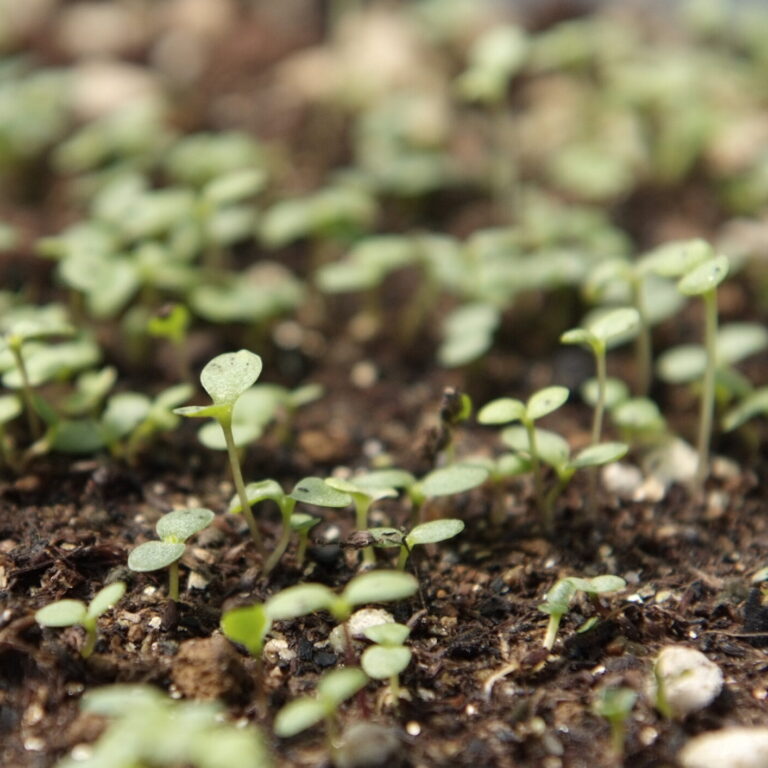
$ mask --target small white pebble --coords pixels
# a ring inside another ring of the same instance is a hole
[[[636,491],[643,482],[643,475],[639,468],[629,464],[620,462],[615,462],[605,466],[601,473],[602,483],[606,490],[624,500],[631,500]]]
[[[149,620],[148,625],[151,629],[156,629],[154,630],[160,629],[162,623],[162,619],[158,616],[154,616]]]
[[[678,755],[680,763],[684,768],[768,768],[768,728],[733,727],[700,735],[690,740]]]
[[[376,608],[367,608],[354,612],[347,623],[351,637],[355,639],[361,639],[365,637],[365,630],[371,627],[394,622],[394,617],[387,610]],[[346,644],[343,625],[339,625],[332,630],[329,637],[330,643],[336,653],[344,653]]]
[[[418,736],[421,732],[421,728],[418,722],[413,721],[409,721],[405,727],[406,732],[411,736]]]
[[[710,704],[721,692],[723,684],[723,674],[718,666],[697,650],[683,646],[672,645],[662,649],[655,663],[649,686],[652,700],[658,705],[660,699],[658,687],[660,682],[664,700],[674,716],[681,717],[704,708]]]

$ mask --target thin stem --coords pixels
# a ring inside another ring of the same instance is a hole
[[[9,342],[9,347],[12,353],[22,381],[22,395],[24,402],[30,433],[34,439],[39,438],[42,434],[42,426],[34,405],[33,392],[26,366],[24,362],[21,347],[21,342],[17,339],[11,339]]]
[[[538,454],[534,422],[526,419],[523,423],[527,432],[528,438],[531,461],[531,466],[534,478],[534,486],[537,505],[540,512],[546,516],[546,511],[543,490],[543,484],[541,464]]]
[[[264,574],[268,575],[278,563],[288,546],[292,532],[290,524],[291,516],[296,503],[294,499],[287,499],[284,503],[280,504],[280,508],[282,519],[282,528],[281,535],[272,552],[267,559],[264,568]]]
[[[373,501],[369,498],[359,498],[355,497],[354,501],[356,513],[356,526],[358,531],[366,531],[368,528],[368,511]],[[374,551],[372,546],[368,546],[363,549],[363,562],[373,564],[376,560]]]
[[[618,758],[622,757],[624,751],[625,733],[624,719],[610,718],[611,734],[611,743],[614,753]]]
[[[596,365],[597,395],[593,419],[591,440],[593,445],[599,443],[601,438],[605,406],[606,382],[607,378],[606,371],[606,352],[604,343],[601,342],[593,347]]]
[[[399,675],[396,674],[391,676],[389,681],[390,691],[392,696],[395,709],[399,708],[400,687],[399,682]]]
[[[561,620],[562,614],[553,613],[549,615],[549,620],[543,644],[546,649],[551,650],[554,644]]]
[[[86,632],[85,642],[81,650],[81,656],[85,659],[89,658],[94,651],[97,640],[96,622],[94,618],[93,620],[86,620],[89,622],[83,625]]]
[[[232,430],[231,418],[218,420],[224,433],[232,476],[240,502],[242,511],[257,549],[263,560],[266,559],[266,553],[258,526],[251,510],[250,503],[248,499]]]
[[[404,571],[408,560],[410,555],[410,552],[407,546],[405,544],[401,545],[398,559],[397,566],[396,566],[398,570]]]
[[[309,531],[303,531],[299,533],[299,538],[296,556],[296,564],[299,569],[303,568],[309,536]]]
[[[641,277],[632,281],[632,292],[634,305],[639,315],[639,330],[635,344],[637,364],[637,380],[636,387],[638,396],[645,397],[649,393],[651,381],[652,357],[652,344],[650,327],[645,309],[645,301],[643,293],[643,278]]]
[[[169,570],[168,593],[169,598],[175,602],[178,602],[179,598],[179,573],[178,560],[169,565]]]
[[[693,487],[696,495],[700,494],[709,470],[709,446],[713,424],[715,393],[715,378],[717,362],[716,355],[716,339],[718,320],[716,290],[712,289],[702,295],[705,313],[705,348],[707,361],[703,381],[700,406],[700,414],[699,431],[697,444],[698,460]]]

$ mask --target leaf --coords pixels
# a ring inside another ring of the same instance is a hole
[[[768,329],[761,323],[731,323],[724,325],[718,329],[716,344],[716,358],[718,366],[733,365],[765,349],[768,345]]]
[[[35,614],[35,620],[43,626],[54,627],[59,627],[81,625],[86,620],[87,614],[87,609],[83,601],[66,599],[52,603],[38,610]]]
[[[272,479],[266,479],[262,481],[249,483],[245,486],[246,496],[251,506],[265,500],[272,500],[280,506],[286,497],[279,483]],[[242,504],[240,503],[239,494],[235,494],[230,501],[227,511],[232,514],[242,513]]]
[[[707,357],[704,347],[697,345],[680,345],[662,353],[657,360],[656,367],[657,374],[665,383],[676,384],[687,383],[701,379],[706,369]]]
[[[768,414],[768,387],[764,387],[755,391],[742,400],[737,406],[726,413],[723,419],[723,430],[729,431],[737,428],[756,416]]]
[[[619,442],[607,442],[589,446],[578,453],[570,463],[573,468],[578,469],[594,466],[601,466],[616,461],[628,453],[629,445]]]
[[[502,424],[520,420],[524,418],[526,414],[526,407],[524,403],[519,400],[507,397],[494,400],[488,403],[478,412],[477,419],[480,424]]]
[[[230,412],[228,407],[218,404],[203,406],[187,406],[174,408],[172,412],[177,415],[189,418],[210,418],[218,420],[227,418]]]
[[[570,455],[570,448],[566,440],[558,434],[551,431],[537,428],[535,431],[537,451],[540,459],[547,464],[556,468],[566,466]],[[504,429],[501,435],[502,442],[508,447],[523,454],[530,455],[529,437],[525,428],[521,426],[514,426]]]
[[[364,630],[365,636],[370,640],[381,645],[387,645],[391,646],[402,645],[408,637],[410,633],[410,628],[400,623],[387,622],[382,624],[371,626]]]
[[[411,530],[406,539],[407,544],[411,547],[417,545],[440,542],[451,538],[459,534],[464,529],[465,525],[463,521],[458,519],[439,519],[418,525]]]
[[[569,391],[566,387],[558,386],[552,386],[543,389],[533,394],[528,400],[526,406],[526,415],[529,420],[534,421],[560,408],[567,400],[569,396]]]
[[[354,667],[349,667],[342,669],[334,670],[325,674],[318,683],[317,692],[320,699],[325,700],[326,705],[335,710],[339,704],[352,696],[365,686],[368,680],[362,670]]]
[[[504,453],[498,457],[496,461],[495,474],[501,477],[512,477],[521,475],[531,471],[531,465],[530,458],[525,457],[518,453]]]
[[[566,578],[558,580],[548,592],[545,597],[545,603],[538,606],[539,610],[547,614],[554,615],[562,615],[566,613],[571,600],[576,592],[576,588],[571,579]]]
[[[629,388],[624,381],[613,377],[607,377],[605,385],[605,406],[609,411],[629,398],[630,394]],[[590,378],[583,383],[580,388],[580,393],[585,403],[593,407],[596,405],[598,397],[598,381],[594,378]]]
[[[21,401],[16,395],[11,394],[0,395],[0,425],[6,424],[19,416],[22,411]]]
[[[351,504],[352,500],[349,494],[338,491],[328,485],[322,478],[314,477],[307,477],[298,482],[291,492],[290,497],[298,501],[317,506],[337,508],[341,508]]]
[[[651,272],[666,277],[678,277],[692,271],[699,264],[712,259],[715,254],[711,245],[702,239],[693,239],[689,240],[670,242],[656,248],[644,256],[640,262],[640,268],[644,271]]]
[[[599,715],[609,720],[615,720],[622,721],[626,718],[633,708],[638,696],[636,692],[630,688],[624,687],[604,687],[599,693],[594,703],[593,710]]]
[[[187,508],[173,511],[164,515],[156,524],[156,530],[161,539],[183,542],[194,534],[202,530],[210,524],[215,515],[211,510],[204,508]]]
[[[380,680],[389,678],[395,675],[399,675],[409,664],[413,655],[410,649],[401,645],[390,646],[376,645],[366,649],[361,658],[361,665],[366,674],[371,678]]]
[[[233,407],[237,399],[256,382],[262,371],[262,362],[259,356],[247,350],[243,349],[237,352],[225,353],[214,358],[206,364],[200,375],[200,382],[215,404],[223,404]]]
[[[302,533],[307,532],[321,521],[321,519],[304,513],[293,513],[290,518],[290,526],[293,531]]]
[[[280,620],[291,619],[306,615],[315,611],[327,609],[336,598],[333,592],[327,587],[321,584],[309,583],[293,586],[281,591],[266,602],[266,611],[271,620]]]
[[[699,295],[712,291],[725,279],[729,270],[729,259],[723,255],[718,255],[712,259],[700,264],[682,277],[678,283],[678,290],[683,294],[688,296]]]
[[[219,421],[211,421],[202,425],[197,432],[197,436],[202,445],[211,450],[223,451],[227,450],[225,433]],[[240,448],[248,445],[263,435],[263,430],[258,424],[252,423],[248,424],[238,423],[233,420],[231,424],[232,435],[235,446]],[[216,409],[221,406],[212,406]]]
[[[364,532],[373,538],[373,546],[381,548],[394,548],[402,546],[406,538],[404,534],[395,528],[385,527],[379,527],[375,528],[369,528]]]
[[[87,616],[93,619],[97,618],[113,606],[124,596],[126,589],[125,583],[118,581],[106,586],[98,592],[90,603],[87,610]]]
[[[418,581],[411,575],[406,573],[394,571],[373,571],[356,577],[349,582],[342,594],[342,599],[351,605],[395,601],[412,596],[418,590]]]
[[[574,328],[563,333],[560,337],[561,344],[578,344],[586,346],[593,347],[596,341],[596,337],[589,331],[583,328]]]
[[[323,703],[315,699],[304,697],[290,702],[279,711],[274,722],[274,731],[277,736],[283,738],[289,738],[313,726],[326,717],[326,708]]]
[[[611,415],[612,420],[617,427],[635,432],[659,432],[665,429],[665,421],[656,402],[648,398],[632,398],[622,403],[615,408]]]
[[[408,488],[416,482],[416,478],[409,472],[399,469],[384,469],[371,471],[354,477],[355,484],[361,488],[396,488],[394,489]]]
[[[430,498],[463,493],[480,485],[487,479],[489,474],[488,470],[482,467],[462,464],[455,464],[432,471],[421,480],[419,484],[421,492],[425,498]]]
[[[128,567],[132,570],[138,572],[148,572],[162,569],[177,561],[184,553],[185,547],[184,543],[178,542],[149,541],[141,544],[131,551],[128,558]]]
[[[384,498],[395,498],[398,494],[394,488],[388,488],[378,487],[366,489],[359,486],[354,482],[349,481],[342,478],[331,477],[324,481],[329,487],[340,492],[350,494],[353,498],[357,497],[357,499],[378,500]]]
[[[622,307],[603,313],[595,320],[589,324],[589,330],[597,339],[606,344],[612,340],[632,334],[638,329],[640,322],[640,315],[636,309],[628,307]]]
[[[614,575],[607,574],[598,576],[589,580],[590,584],[590,588],[586,591],[597,594],[601,594],[623,590],[626,586],[626,581],[622,578]]]
[[[231,640],[245,646],[251,656],[259,657],[262,652],[265,638],[271,626],[271,621],[264,604],[257,603],[253,605],[235,608],[224,613],[221,620],[221,629],[225,636]]]
[[[105,438],[108,443],[113,443],[129,434],[146,418],[149,413],[151,405],[149,398],[140,393],[132,392],[122,392],[111,396],[102,416],[102,427],[105,432]]]
[[[245,169],[233,170],[217,177],[207,184],[203,190],[203,195],[212,203],[219,206],[227,205],[241,201],[258,193],[264,186],[266,182],[266,173],[260,168],[246,168]]]

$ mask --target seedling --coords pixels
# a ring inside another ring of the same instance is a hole
[[[489,473],[486,468],[461,462],[436,469],[405,489],[412,503],[411,523],[415,526],[421,521],[425,504],[430,499],[463,493],[481,485],[487,480]]]
[[[213,418],[218,422],[224,434],[233,479],[243,512],[253,539],[262,558],[266,560],[266,554],[259,529],[250,507],[232,429],[232,419],[234,407],[240,396],[254,384],[262,371],[262,362],[259,356],[247,350],[219,355],[207,363],[200,375],[201,384],[214,403],[208,406],[190,406],[174,409],[174,413],[191,418]]]
[[[128,567],[137,572],[149,572],[169,567],[169,580],[168,595],[171,600],[179,601],[179,577],[178,562],[185,550],[185,543],[188,538],[207,527],[214,518],[214,512],[204,508],[177,509],[161,517],[156,526],[156,531],[161,540],[145,542],[132,550],[128,558]]]
[[[555,411],[565,403],[569,396],[569,389],[559,386],[551,386],[534,393],[526,403],[513,398],[503,398],[492,401],[484,406],[478,414],[478,421],[482,424],[504,424],[517,421],[522,422],[528,437],[528,451],[532,467],[537,505],[541,513],[545,514],[545,503],[540,455],[537,444],[537,432],[535,426],[535,421]]]
[[[188,355],[187,334],[190,321],[190,312],[183,304],[171,304],[162,308],[148,321],[147,330],[151,336],[167,339],[174,348],[179,368],[180,378],[184,381],[191,381],[192,377],[190,369]]]
[[[385,548],[400,547],[397,568],[403,571],[414,546],[440,542],[452,538],[462,532],[465,526],[463,520],[446,518],[427,522],[417,525],[406,535],[393,528],[379,528],[369,529],[368,533],[372,536],[374,546]]]
[[[96,743],[89,746],[89,754],[73,756],[59,763],[59,768],[126,768],[130,766],[156,766],[160,768],[175,768],[182,765],[198,768],[218,768],[234,764],[241,768],[271,768],[272,760],[257,729],[240,727],[225,721],[223,707],[215,702],[179,701],[172,699],[157,689],[146,685],[116,684],[90,691],[84,695],[81,705],[82,711],[108,718],[108,724]]]
[[[13,440],[6,432],[6,425],[16,419],[22,412],[22,406],[21,402],[17,396],[13,394],[0,395],[0,454],[5,464],[12,466],[15,464]]]
[[[361,665],[366,674],[371,678],[379,680],[389,679],[391,696],[396,704],[400,696],[399,675],[410,663],[412,656],[411,650],[403,645],[411,631],[407,626],[397,623],[386,623],[365,629],[365,637],[377,644],[363,651],[361,659]]]
[[[302,697],[291,702],[282,708],[275,717],[274,728],[276,735],[282,738],[289,738],[313,726],[322,720],[326,722],[326,734],[331,752],[335,752],[338,736],[337,713],[341,704],[362,689],[369,680],[363,671],[354,667],[329,671],[318,682],[316,697]]]
[[[608,720],[611,728],[611,743],[614,754],[619,758],[623,757],[626,732],[626,723],[631,713],[638,696],[634,690],[626,687],[606,687],[601,689],[593,704],[593,711]]]
[[[87,658],[93,653],[97,640],[97,621],[100,616],[115,605],[124,595],[127,586],[122,582],[115,582],[100,590],[88,605],[79,600],[67,599],[52,603],[38,610],[35,615],[36,621],[42,626],[53,627],[82,626],[86,633],[86,639],[81,651],[82,658]]]
[[[304,513],[293,513],[290,520],[291,530],[297,533],[299,538],[296,554],[296,565],[299,569],[303,568],[309,537],[309,533],[312,528],[320,522],[320,518],[314,517]]]
[[[578,591],[583,591],[593,599],[597,599],[598,595],[617,591],[623,589],[626,585],[625,580],[620,577],[609,575],[603,575],[588,579],[573,577],[569,577],[558,580],[546,594],[544,603],[539,606],[539,610],[549,615],[549,621],[543,644],[545,648],[552,650],[562,617],[568,610],[572,599]]]

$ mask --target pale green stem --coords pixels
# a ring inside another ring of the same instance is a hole
[[[233,479],[240,502],[242,511],[257,549],[263,560],[266,559],[266,553],[258,526],[251,510],[238,458],[238,453],[231,427],[231,418],[218,420],[224,433],[228,454]]]
[[[647,396],[650,389],[652,362],[652,353],[651,332],[645,309],[645,301],[643,293],[643,278],[632,280],[632,292],[634,305],[639,314],[639,331],[635,344],[637,364],[637,395],[643,397]]]
[[[705,313],[705,346],[707,362],[703,380],[700,407],[700,414],[699,431],[697,444],[698,458],[696,472],[694,478],[694,492],[698,495],[701,491],[709,470],[709,446],[713,424],[715,393],[715,379],[717,362],[716,355],[716,339],[718,322],[716,289],[712,289],[702,295]]]
[[[570,481],[573,475],[573,470],[563,470],[558,473],[558,479],[556,485],[551,488],[544,501],[544,527],[547,534],[551,534],[554,529],[554,510],[556,501],[561,495]]]
[[[272,552],[267,559],[264,568],[264,574],[268,575],[278,563],[288,546],[292,534],[290,523],[291,516],[296,503],[294,499],[289,498],[280,504],[280,508],[282,519],[282,528],[281,535]]]
[[[611,717],[609,720],[611,728],[611,743],[614,754],[618,757],[622,757],[624,752],[625,730],[624,718]]]
[[[81,656],[85,659],[90,657],[94,650],[97,640],[96,619],[87,619],[83,626],[85,630],[86,634],[85,642],[81,650]]]
[[[397,709],[399,705],[400,690],[399,679],[399,675],[396,674],[391,676],[389,681],[390,691],[393,699],[394,707]]]
[[[543,644],[546,649],[551,650],[554,644],[559,627],[562,618],[562,614],[550,614],[547,628]]]
[[[368,528],[368,512],[373,500],[367,497],[365,498],[355,498],[354,502],[356,513],[356,526],[358,531],[366,531]],[[363,549],[363,563],[375,563],[376,560],[374,551],[372,546],[368,546]]]
[[[534,421],[525,419],[523,423],[527,432],[528,438],[531,462],[531,466],[534,479],[534,486],[537,506],[541,514],[546,515],[546,509],[543,491],[543,483],[541,465],[537,449],[535,429]]]
[[[25,406],[29,428],[33,439],[39,438],[42,433],[42,426],[34,406],[33,392],[29,378],[27,369],[23,359],[21,342],[12,338],[9,342],[9,347],[12,353],[22,381],[22,395]]]
[[[309,531],[303,531],[299,533],[299,539],[296,556],[296,564],[299,569],[303,568],[309,536]]]
[[[605,406],[606,380],[606,352],[604,343],[600,342],[593,347],[596,365],[597,395],[593,419],[591,440],[593,445],[599,443],[601,438]]]
[[[408,560],[410,555],[409,549],[403,544],[400,549],[397,565],[398,570],[404,571]]]
[[[178,560],[169,565],[168,597],[175,602],[178,602],[179,598],[179,571]]]

